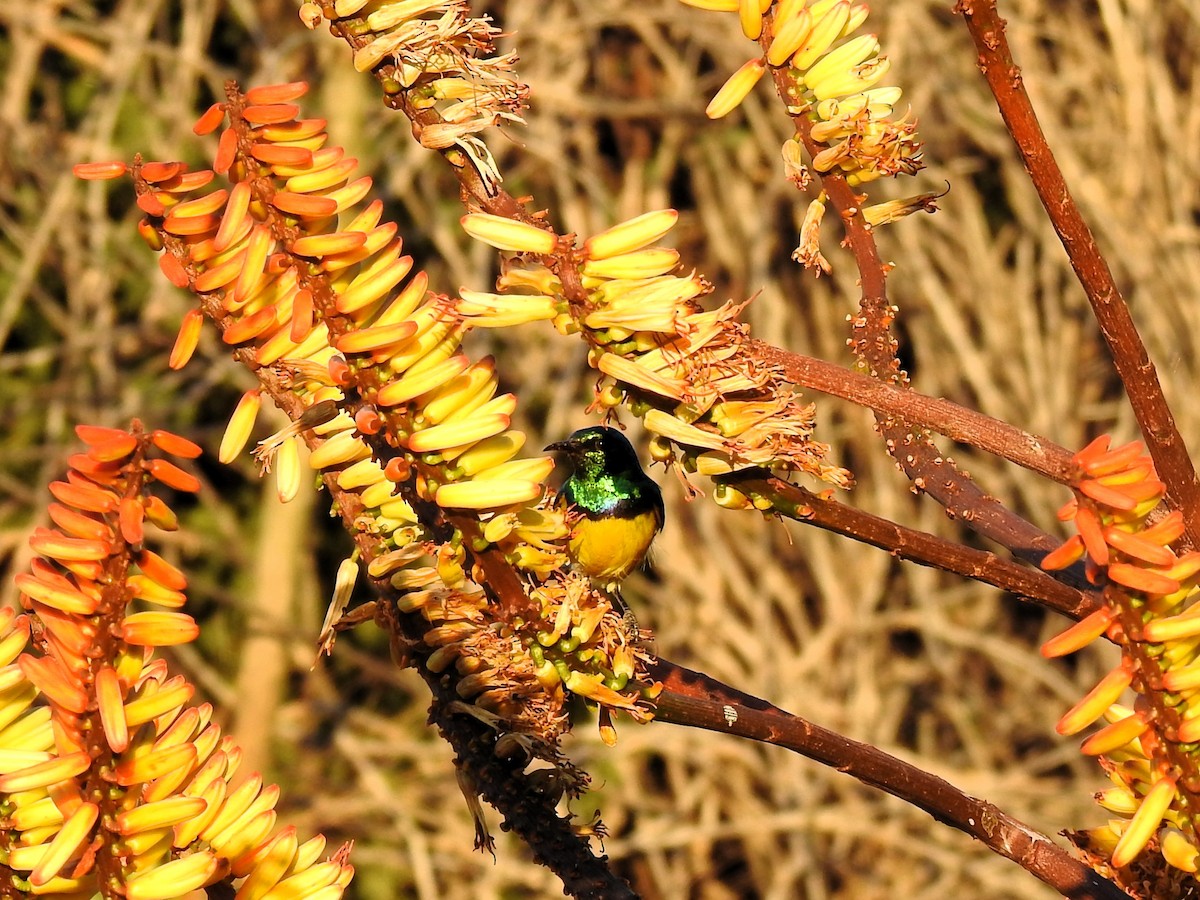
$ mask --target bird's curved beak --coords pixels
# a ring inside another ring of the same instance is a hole
[[[568,440],[564,440],[551,443],[543,448],[543,452],[550,451],[561,451],[566,452],[572,449],[572,443]]]

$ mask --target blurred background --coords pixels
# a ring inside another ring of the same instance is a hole
[[[134,416],[202,442],[204,489],[162,551],[189,571],[192,612],[205,624],[200,641],[173,654],[246,748],[247,765],[283,785],[282,819],[354,844],[355,898],[559,897],[562,886],[499,828],[497,859],[472,851],[472,825],[456,785],[448,747],[425,727],[427,693],[415,674],[395,670],[374,625],[341,638],[332,658],[315,666],[314,642],[338,562],[350,547],[315,490],[283,508],[247,458],[223,468],[213,458],[229,412],[252,380],[210,332],[185,370],[171,373],[165,361],[190,297],[168,285],[137,235],[129,185],[76,183],[72,163],[133,155],[203,164],[213,147],[190,129],[230,77],[247,86],[306,78],[313,88],[302,104],[361,162],[435,290],[490,289],[496,258],[460,232],[458,190],[441,161],[412,142],[407,121],[383,108],[375,81],[353,71],[345,45],[299,24],[293,3],[276,0],[50,0],[0,6],[0,599],[16,602],[10,577],[28,565],[27,532],[45,519],[46,484],[61,474],[77,423],[124,424]],[[685,500],[675,476],[658,470],[669,512],[651,572],[628,582],[626,594],[663,655],[929,769],[1050,834],[1103,822],[1090,797],[1106,780],[1052,724],[1113,663],[1111,647],[1048,663],[1036,647],[1066,623],[1014,598],[810,529]],[[701,12],[668,0],[518,0],[476,4],[496,17],[533,91],[527,126],[486,135],[513,195],[532,195],[560,230],[586,234],[651,208],[678,207],[682,259],[716,284],[714,299],[757,297],[747,313],[758,338],[848,364],[846,315],[856,308],[856,272],[831,221],[824,233],[833,276],[817,280],[788,259],[807,203],[781,175],[787,119],[764,83],[728,120],[707,122],[702,109],[726,77],[755,52],[730,15]],[[916,216],[879,231],[906,364],[918,389],[974,407],[1074,448],[1104,430],[1124,441],[1138,436],[1084,301],[977,72],[970,39],[948,0],[877,1],[866,30],[877,31],[921,126],[928,167],[913,180],[871,186],[873,200],[951,188],[936,216]],[[566,750],[594,776],[594,791],[573,808],[584,819],[599,808],[610,833],[603,847],[644,898],[1053,897],[1025,872],[899,801],[786,751],[668,726],[622,724],[615,750],[599,743],[592,716],[581,715]],[[1194,402],[1200,311],[1198,20],[1197,0],[1002,1],[1018,63],[1070,185],[1127,295],[1187,439],[1200,442],[1200,406]],[[583,414],[593,384],[582,345],[541,324],[474,336],[474,351],[495,353],[533,449],[594,421]],[[840,401],[813,396],[834,459],[857,473],[858,487],[841,499],[905,524],[984,546],[911,488],[884,452],[869,413]],[[947,441],[943,447],[993,496],[1050,531],[1066,490]]]

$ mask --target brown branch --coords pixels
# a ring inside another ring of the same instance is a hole
[[[1005,123],[1019,151],[1028,174],[1089,301],[1159,475],[1166,486],[1167,503],[1183,512],[1189,548],[1200,547],[1200,483],[1159,383],[1156,372],[1112,274],[1074,200],[1046,140],[1007,42],[1004,21],[999,17],[994,0],[959,0],[955,10],[962,14],[978,51],[978,64],[994,96]]]
[[[779,367],[790,381],[802,387],[845,399],[884,415],[928,428],[961,443],[985,450],[1060,483],[1068,484],[1075,468],[1070,451],[1048,439],[939,397],[930,396],[863,375],[831,362],[791,352],[761,341],[750,341],[751,352],[765,363]]]
[[[1064,584],[1047,574],[1000,558],[991,552],[975,549],[910,528],[818,495],[798,486],[755,470],[748,474],[720,479],[747,493],[756,493],[773,498],[775,510],[790,518],[887,550],[897,557],[987,583],[1018,595],[1077,620],[1105,607],[1101,593],[1094,589],[1081,590]],[[1079,583],[1087,583],[1080,572]]]
[[[653,673],[666,685],[657,702],[656,720],[730,734],[780,746],[834,768],[930,813],[935,819],[968,834],[1073,900],[1129,900],[1124,892],[1044,836],[988,802],[967,795],[944,780],[900,760],[868,744],[861,743],[786,712],[761,699],[743,693],[705,675],[659,659]]]
[[[876,421],[888,451],[917,488],[935,498],[952,517],[963,519],[974,531],[1005,546],[1018,557],[1035,564],[1061,542],[1015,514],[975,485],[967,474],[941,455],[924,428],[892,412],[876,411]],[[819,175],[830,204],[840,215],[845,229],[845,242],[853,254],[860,276],[861,292],[859,314],[853,317],[851,347],[873,380],[898,390],[907,390],[909,381],[896,356],[897,343],[890,329],[895,313],[886,296],[887,267],[880,256],[874,237],[860,212],[862,200],[837,170]],[[791,67],[771,69],[776,90],[785,106],[792,106],[800,92]],[[812,120],[803,112],[790,115],[797,135],[812,158],[824,148],[812,136]],[[774,14],[769,11],[761,41],[765,53],[773,37]]]

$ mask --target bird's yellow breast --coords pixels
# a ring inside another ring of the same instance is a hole
[[[583,518],[577,522],[569,540],[569,553],[577,568],[592,579],[604,582],[619,582],[641,563],[659,528],[655,513],[649,511],[630,518],[614,516],[595,519]]]

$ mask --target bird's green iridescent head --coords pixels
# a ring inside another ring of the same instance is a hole
[[[619,430],[605,426],[592,426],[574,432],[568,439],[548,445],[545,450],[563,452],[571,462],[574,470],[574,478],[581,481],[595,480],[605,475],[641,474],[641,466],[633,447]]]

